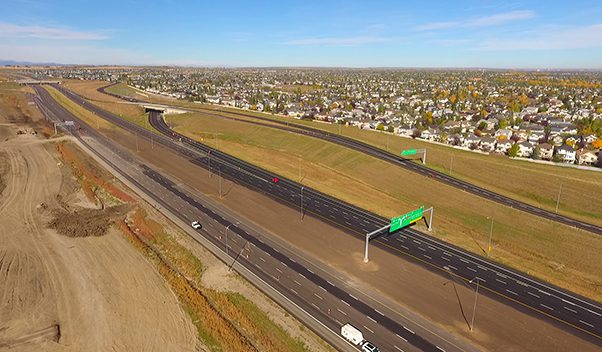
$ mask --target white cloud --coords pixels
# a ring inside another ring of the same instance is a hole
[[[414,27],[413,30],[418,31],[424,31],[437,30],[450,28],[459,26],[461,22],[432,22],[434,23],[429,23],[422,25]]]
[[[98,32],[76,31],[64,28],[39,26],[25,26],[8,23],[0,23],[0,37],[15,38],[34,38],[41,39],[64,40],[104,40],[110,38],[106,33]]]
[[[285,42],[285,44],[292,45],[310,46],[314,45],[335,46],[354,46],[368,44],[388,42],[394,40],[394,38],[383,37],[367,36],[357,36],[353,37],[338,37],[316,38],[308,38],[292,40]]]
[[[490,16],[481,17],[473,20],[468,21],[464,24],[468,27],[479,27],[499,25],[504,23],[521,20],[529,19],[535,17],[535,13],[532,11],[511,11],[513,12],[502,13]]]
[[[531,50],[560,50],[590,48],[602,48],[602,24],[595,24],[590,26],[580,27],[573,27],[541,30],[529,32],[524,32],[510,38],[498,39],[498,38],[486,40],[479,45],[475,50],[494,51]]]
[[[37,45],[20,45],[0,44],[0,48],[1,58],[5,60],[36,62],[50,62],[66,64],[89,64],[93,65],[108,64],[123,64],[140,65],[153,63],[156,60],[146,55],[133,52],[127,50],[111,48],[104,48],[88,45],[60,45],[55,43],[51,44]]]
[[[413,28],[414,31],[430,31],[437,30],[460,27],[483,27],[499,25],[509,22],[529,19],[535,17],[535,13],[532,11],[524,10],[522,11],[514,11],[496,14],[495,15],[480,17],[468,20],[462,21],[436,22],[420,25]]]

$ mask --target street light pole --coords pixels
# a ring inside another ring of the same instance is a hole
[[[301,187],[300,198],[300,211],[301,221],[303,221],[303,194],[304,186]]]
[[[480,280],[480,278],[479,277],[475,277],[475,278],[469,281],[469,283],[472,283],[473,280],[476,280],[476,284],[475,297],[471,321],[470,328],[471,333],[474,329],[474,323],[476,312],[478,295]]]
[[[562,184],[561,182],[558,195],[557,200],[555,212],[558,213],[559,205],[560,198],[562,189]]]
[[[492,240],[493,226],[494,220],[492,216],[491,218],[491,222],[489,238],[488,247],[487,256],[489,258],[492,247],[491,242],[492,244]]]

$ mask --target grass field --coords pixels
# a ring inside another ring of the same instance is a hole
[[[123,83],[119,83],[108,88],[105,90],[111,93],[123,96],[131,97],[135,97],[142,98],[143,96],[137,93],[137,91],[133,88]]]
[[[549,221],[497,204],[458,190],[360,153],[324,141],[234,121],[203,116],[199,114],[168,115],[168,121],[176,125],[175,130],[214,146],[228,153],[294,180],[299,180],[299,175],[306,185],[387,217],[398,215],[421,205],[435,206],[434,235],[442,239],[484,256],[492,217],[494,221],[492,258],[508,265],[602,302],[602,279],[599,274],[601,260],[598,253],[602,250],[602,237]]]
[[[96,91],[100,87],[106,86],[109,83],[101,81],[87,81],[71,80],[63,83],[63,85],[84,97],[94,104],[104,109],[123,117],[126,117],[139,123],[143,122],[145,118],[144,109],[138,105],[125,102],[121,100]]]

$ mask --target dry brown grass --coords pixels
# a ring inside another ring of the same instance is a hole
[[[599,289],[602,282],[599,272],[601,261],[597,255],[602,249],[602,238],[598,236],[518,211],[458,190],[376,159],[340,146],[319,140],[234,121],[205,117],[200,114],[168,115],[168,121],[176,124],[175,130],[214,146],[217,133],[219,149],[288,178],[299,180],[299,160],[304,184],[366,209],[388,217],[397,215],[421,205],[436,207],[434,236],[476,253],[483,255],[487,244],[490,222],[487,217],[494,217],[493,248],[492,257],[496,260],[597,300],[602,300],[602,293]]]
[[[63,83],[66,88],[70,89],[79,94],[101,108],[123,117],[138,119],[143,119],[145,115],[143,108],[136,104],[132,104],[99,92],[96,90],[109,84],[108,82],[100,81],[84,81],[70,80]]]
[[[148,217],[145,211],[138,209],[131,217],[131,221],[119,223],[119,227],[135,245],[139,249],[154,263],[158,270],[170,285],[191,317],[203,342],[213,351],[304,351],[303,345],[286,334],[252,303],[242,296],[215,291],[201,286],[200,279],[203,270],[200,262],[189,250],[183,247],[173,238],[164,232],[162,225]]]

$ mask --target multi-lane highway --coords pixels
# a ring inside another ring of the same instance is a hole
[[[205,238],[219,248],[223,248],[227,256],[284,296],[312,317],[316,319],[335,335],[344,323],[350,322],[362,329],[366,337],[381,347],[383,351],[444,351],[469,350],[441,337],[390,310],[390,308],[373,301],[363,293],[348,287],[341,279],[329,274],[300,256],[253,229],[240,224],[235,217],[221,209],[213,207],[207,199],[185,188],[117,146],[57,103],[46,90],[38,86],[33,86],[37,93],[36,101],[42,112],[53,121],[75,120],[79,127],[69,130],[83,144],[145,194],[171,215],[187,224],[196,219],[205,225],[196,234]],[[347,350],[351,347],[336,336],[334,346]],[[168,145],[174,143],[164,136],[155,136],[157,143]],[[110,117],[100,110],[93,110],[102,117]],[[323,332],[316,331],[331,342],[333,336],[325,336]],[[178,146],[182,152],[188,148]],[[111,119],[119,118],[111,115]]]
[[[485,198],[492,201],[500,203],[531,214],[571,226],[602,235],[602,227],[555,213],[511,198],[464,181],[393,154],[374,146],[351,138],[298,124],[291,125],[287,122],[268,118],[242,112],[228,111],[220,114],[214,110],[199,108],[195,108],[194,111],[202,111],[205,115],[234,119],[248,123],[254,123],[272,128],[276,128],[321,139],[347,147],[389,162],[412,171],[432,178],[438,181]],[[98,91],[121,99],[125,99],[131,102],[139,102],[136,98],[124,97],[105,91],[105,87],[100,87]],[[253,122],[248,118],[269,122],[269,124]],[[231,116],[240,116],[247,119],[237,119]]]
[[[371,243],[398,255],[409,257],[430,269],[445,275],[453,275],[459,277],[474,286],[478,285],[489,295],[518,308],[527,308],[530,313],[542,318],[548,319],[577,334],[592,340],[596,343],[602,345],[602,309],[601,304],[533,278],[527,275],[464,251],[411,228],[407,228],[392,236],[379,236]],[[297,208],[302,207],[303,211],[324,220],[348,229],[350,234],[360,236],[388,224],[389,220],[321,193],[290,180],[279,177],[280,181],[276,184],[270,180],[276,175],[172,131],[167,125],[159,112],[150,113],[151,125],[175,141],[168,146],[177,151],[183,153],[197,164],[220,172],[222,176],[262,192],[279,201]],[[150,137],[153,133],[139,126],[124,120],[99,108],[72,92],[61,87],[57,87],[69,98],[115,124],[140,135]]]

